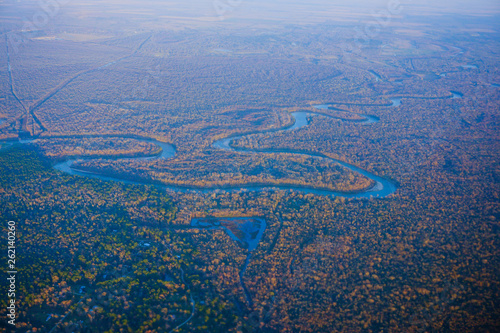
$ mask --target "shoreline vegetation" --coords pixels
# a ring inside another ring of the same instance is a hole
[[[368,193],[377,186],[377,182],[371,180],[370,185],[364,188],[350,191],[339,191],[335,188],[327,187],[313,186],[277,180],[274,182],[249,182],[232,184],[212,185],[203,186],[195,185],[181,184],[174,182],[168,183],[161,180],[146,179],[141,182],[146,184],[167,186],[171,190],[175,190],[175,188],[195,190],[199,189],[204,190],[224,190],[258,188],[275,188],[303,190],[304,189],[310,189],[332,194],[353,194]],[[236,149],[231,144],[226,147],[217,147],[219,142],[223,142],[229,139],[231,143],[237,138],[253,134],[262,133],[268,133],[284,131],[295,129],[296,119],[292,114],[293,121],[281,128],[262,131],[253,131],[242,134],[232,135],[214,142],[212,146],[224,149],[231,148],[235,151],[245,153],[244,149]],[[113,177],[117,179],[121,178],[124,180],[135,181],[136,177],[126,175],[126,173],[117,173],[113,171],[106,172],[98,169],[79,166],[76,167],[72,166],[75,160],[66,165],[75,171],[81,171],[87,173],[91,173],[97,176],[101,175],[107,177]],[[261,152],[299,154],[304,156],[329,159],[335,162],[336,161],[325,155],[314,153],[291,151],[274,151],[271,149],[265,151],[253,150],[252,153]],[[302,123],[299,127],[305,127],[308,123]],[[308,112],[308,114],[314,114],[314,112]],[[67,162],[72,160],[67,158]],[[115,177],[120,174],[119,178]],[[92,158],[84,158],[89,160]]]
[[[16,224],[16,313],[19,332],[229,332],[455,332],[499,331],[499,200],[498,165],[500,90],[498,22],[493,5],[405,4],[400,14],[373,2],[337,4],[331,1],[275,3],[230,1],[221,18],[210,1],[195,7],[184,2],[66,3],[48,13],[43,1],[0,2],[5,29],[0,42],[0,165],[0,214]],[[205,227],[193,228],[195,218],[205,219]],[[22,28],[31,19],[35,31]],[[5,309],[7,298],[0,300]]]
[[[171,190],[179,189],[184,190],[208,190],[267,189],[310,190],[317,191],[317,194],[327,194],[339,196],[345,195],[352,196],[363,194],[371,194],[378,196],[375,192],[380,192],[384,185],[370,177],[370,184],[361,189],[345,190],[338,191],[337,187],[302,184],[288,180],[282,180],[249,182],[245,181],[228,184],[208,184],[204,186],[142,177],[140,181],[137,181],[137,176],[114,170],[109,171],[87,166],[74,166],[75,162],[99,159],[117,160],[121,159],[136,160],[155,158],[161,158],[163,148],[156,146],[156,150],[148,152],[143,151],[117,153],[112,155],[104,153],[90,154],[83,152],[79,155],[75,154],[61,153],[44,154],[58,161],[64,161],[65,166],[83,175],[103,176],[110,180],[114,179],[165,187]],[[303,113],[307,115],[318,115],[323,116],[344,122],[361,123],[375,123],[379,121],[378,117],[371,116],[335,108],[332,104],[339,105],[373,106],[377,104],[347,103],[337,102],[312,106],[316,111],[296,111],[289,113],[292,120],[281,127],[258,131],[249,131],[241,133],[234,133],[213,142],[213,147],[244,153],[267,153],[290,154],[319,158],[328,159],[349,169],[349,164],[332,158],[326,154],[295,149],[288,149],[258,148],[250,149],[237,145],[234,141],[251,135],[291,131],[308,125],[308,121],[303,121],[297,126],[297,119],[295,115]],[[98,139],[111,138],[118,139],[129,138],[134,139],[141,143],[150,143],[154,145],[157,140],[151,138],[131,134],[119,135],[75,134],[77,135],[63,135],[41,136],[39,140],[62,139]],[[338,111],[359,117],[361,119],[340,118],[321,111],[323,109]],[[450,91],[451,96],[439,97],[404,97],[418,99],[440,99],[462,97],[461,93]],[[386,187],[390,186],[395,189],[384,195],[392,193],[396,188],[396,184],[387,180]],[[391,103],[385,106],[396,106],[400,104],[391,99]],[[171,145],[174,152],[167,157],[170,158],[175,156],[175,146]],[[59,171],[68,172],[68,168],[64,168]],[[57,170],[61,162],[55,166]]]

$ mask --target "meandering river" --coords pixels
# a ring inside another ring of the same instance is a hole
[[[288,150],[266,150],[267,153],[291,153],[302,156],[329,160],[338,164],[354,172],[361,174],[374,181],[374,186],[364,191],[352,193],[319,189],[311,187],[286,185],[238,185],[223,187],[186,187],[162,185],[153,184],[168,191],[185,192],[192,192],[209,193],[215,190],[234,191],[246,190],[247,191],[260,191],[277,189],[280,190],[293,190],[308,193],[312,193],[320,195],[329,195],[347,198],[357,198],[384,197],[388,196],[396,191],[396,185],[391,181],[358,167],[342,161],[334,159],[322,154],[314,153],[295,152]],[[338,120],[363,124],[372,124],[380,121],[376,116],[355,114],[363,119],[357,120],[349,120],[343,119],[317,112],[304,111],[291,113],[293,120],[292,124],[283,128],[257,132],[262,133],[299,130],[309,125],[308,116],[315,116],[325,117]],[[130,184],[147,185],[152,185],[152,183],[145,180],[133,181],[115,177],[79,170],[72,166],[77,162],[85,161],[91,159],[79,158],[74,158],[54,165],[55,169],[68,174],[100,179],[107,181],[116,181]],[[245,134],[221,139],[214,142],[212,147],[228,151],[250,154],[257,154],[265,152],[255,149],[249,149],[235,148],[231,146],[232,142],[252,134]],[[153,142],[161,147],[162,151],[161,155],[154,157],[142,157],[124,158],[121,160],[136,160],[167,159],[175,156],[175,150],[172,145],[149,139],[142,139],[142,141]],[[327,109],[329,105],[318,105],[315,107],[319,110]],[[394,106],[399,105],[400,100],[393,100]]]
[[[308,126],[310,117],[322,117],[364,125],[369,125],[379,122],[379,117],[354,113],[339,109],[331,105],[340,105],[349,103],[331,103],[333,104],[315,105],[317,112],[303,111],[291,113],[292,123],[282,128],[231,136],[215,141],[212,145],[216,148],[227,151],[245,154],[278,153],[290,153],[295,155],[329,160],[349,170],[360,174],[372,180],[374,184],[371,188],[354,193],[317,189],[313,187],[277,185],[239,185],[223,187],[210,187],[202,188],[193,186],[189,188],[185,187],[160,185],[146,181],[133,181],[111,176],[107,176],[91,172],[85,172],[72,166],[76,163],[96,158],[76,158],[55,164],[53,168],[68,174],[100,179],[106,181],[115,181],[129,184],[152,185],[170,191],[208,193],[219,190],[230,191],[239,191],[292,190],[308,193],[348,198],[365,198],[376,197],[380,198],[389,196],[395,192],[397,188],[394,182],[351,164],[332,158],[320,153],[287,150],[283,149],[262,150],[237,147],[232,146],[234,141],[250,135],[261,133],[273,133],[299,130]],[[252,252],[258,245],[266,224],[262,221],[258,236],[253,242],[249,243],[248,254],[244,264],[240,271],[239,277],[246,298],[250,306],[252,306],[252,298],[244,283],[243,277],[251,258]],[[168,159],[174,157],[176,152],[172,145],[151,139],[143,138],[138,140],[146,142],[152,142],[162,148],[161,155],[150,157],[142,157],[120,158],[122,160],[139,160]],[[346,119],[337,117],[324,113],[328,108],[357,116],[357,119]],[[401,98],[393,98],[388,106],[397,107],[401,104]],[[461,93],[451,91],[449,98],[454,99],[463,97]],[[194,314],[194,302],[191,295],[193,309],[190,317],[181,326],[190,320]],[[230,231],[229,233],[233,240],[240,241]],[[19,142],[25,143],[31,140]],[[423,97],[412,97],[419,99]]]
[[[53,168],[68,174],[100,179],[106,181],[115,181],[129,184],[146,185],[153,185],[168,191],[184,192],[210,193],[218,190],[229,191],[242,191],[292,190],[320,195],[327,195],[346,198],[367,198],[376,197],[380,198],[389,196],[395,192],[397,188],[395,183],[354,165],[329,157],[324,154],[300,151],[292,151],[288,149],[270,149],[262,150],[233,147],[232,143],[237,140],[253,134],[292,131],[299,130],[308,126],[310,115],[366,125],[377,123],[380,118],[370,115],[365,115],[338,109],[332,105],[346,105],[350,103],[331,103],[333,104],[316,105],[317,112],[303,111],[291,113],[293,120],[291,124],[282,128],[262,131],[227,137],[214,142],[213,147],[227,151],[245,154],[276,153],[289,153],[301,156],[329,160],[353,172],[358,173],[372,180],[374,184],[371,188],[357,192],[348,192],[334,191],[304,186],[282,185],[235,185],[207,187],[163,185],[144,180],[134,181],[112,176],[83,171],[74,166],[77,162],[81,162],[97,158],[74,158],[55,164]],[[135,139],[146,142],[152,142],[161,147],[162,151],[160,155],[151,157],[142,157],[120,158],[122,160],[139,160],[168,159],[174,157],[176,153],[175,148],[170,144],[147,138]],[[359,119],[345,119],[323,113],[328,109],[336,110],[356,115]],[[398,107],[401,103],[402,98],[426,99],[424,97],[394,97],[387,106]],[[450,96],[440,98],[461,98],[463,94],[452,91]],[[28,141],[19,141],[23,143]]]

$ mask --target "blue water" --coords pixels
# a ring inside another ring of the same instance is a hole
[[[267,152],[295,154],[295,155],[329,160],[349,170],[360,174],[372,180],[375,185],[364,191],[352,193],[298,186],[286,185],[238,185],[218,186],[202,188],[195,186],[170,186],[144,181],[127,180],[116,177],[78,170],[72,166],[77,162],[90,160],[90,158],[71,159],[54,165],[55,169],[68,174],[100,179],[106,181],[116,181],[129,184],[152,185],[170,191],[180,192],[211,193],[215,191],[257,191],[290,190],[321,195],[327,195],[348,198],[356,198],[387,197],[394,193],[397,188],[395,183],[351,164],[317,153],[298,152],[277,149],[265,151]],[[319,112],[303,111],[291,113],[293,124],[284,128],[258,132],[260,133],[294,131],[307,127],[309,123],[308,117],[321,117],[359,124],[374,124],[379,122],[379,118],[371,115],[356,114],[361,120],[353,120],[343,119]],[[244,134],[218,140],[213,143],[213,147],[223,150],[240,153],[251,154],[259,154],[263,152],[256,149],[232,148],[231,142],[252,134]],[[141,141],[152,142],[162,148],[160,156],[148,157],[121,158],[123,160],[139,160],[168,159],[174,157],[176,152],[172,145],[151,139],[137,139]],[[401,98],[391,98],[392,107],[397,107],[401,105]],[[315,106],[316,110],[323,111],[328,110],[332,106],[324,104]],[[452,99],[461,98],[463,94],[456,92],[452,92]],[[341,111],[348,113],[353,113],[342,109]]]

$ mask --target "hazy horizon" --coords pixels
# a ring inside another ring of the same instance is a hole
[[[275,26],[291,24],[314,24],[328,22],[350,23],[374,21],[379,17],[384,20],[390,18],[391,22],[403,22],[410,17],[440,18],[445,15],[461,15],[491,18],[500,15],[500,2],[491,0],[471,1],[401,1],[396,0],[382,1],[370,1],[360,0],[335,2],[320,0],[309,2],[276,0],[272,1],[250,0],[218,0],[170,1],[115,1],[93,0],[82,1],[60,0],[57,5],[49,1],[32,1],[21,2],[3,1],[0,5],[4,19],[2,23],[4,31],[19,29],[21,25],[27,22],[38,21],[44,24],[43,12],[49,13],[50,18],[46,24],[56,26],[63,18],[71,19],[75,26],[90,24],[95,20],[107,19],[120,21],[131,28],[158,29],[174,29],[178,28],[250,26],[260,25]]]

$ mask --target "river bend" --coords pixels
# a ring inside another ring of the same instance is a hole
[[[75,163],[98,158],[76,158],[67,160],[54,165],[55,169],[68,174],[100,179],[106,181],[112,181],[140,185],[152,185],[170,191],[178,192],[211,193],[217,191],[226,191],[230,192],[241,191],[292,190],[307,193],[347,198],[367,198],[376,197],[381,198],[389,196],[395,192],[397,188],[396,184],[390,180],[386,179],[354,165],[332,158],[320,153],[274,149],[260,150],[256,149],[236,148],[231,145],[234,141],[253,134],[293,131],[309,126],[309,116],[324,117],[339,121],[356,123],[362,125],[369,125],[379,122],[379,117],[354,113],[336,108],[331,105],[341,105],[350,103],[335,103],[314,106],[318,112],[309,111],[291,112],[293,120],[291,124],[279,129],[273,129],[227,137],[216,141],[211,145],[215,148],[227,151],[248,154],[275,153],[286,153],[301,156],[329,160],[347,169],[360,174],[372,180],[374,185],[366,190],[355,192],[343,192],[304,186],[284,185],[233,185],[208,187],[186,186],[164,185],[145,180],[141,181],[136,181],[79,170],[74,167]],[[140,141],[152,142],[160,147],[162,151],[160,155],[151,157],[142,157],[120,158],[122,160],[137,160],[168,159],[175,156],[175,148],[170,144],[147,138],[135,138]],[[323,112],[328,109],[356,115],[360,119],[347,119],[336,117]],[[427,99],[423,97],[405,97],[393,97],[390,104],[378,106],[389,106],[396,107],[401,104],[401,98]],[[454,99],[463,97],[461,93],[452,91],[450,96],[438,98],[449,98]],[[100,160],[106,157],[99,157]]]
[[[387,197],[396,191],[396,185],[391,181],[348,163],[334,159],[319,153],[292,152],[288,150],[266,150],[265,153],[285,153],[301,156],[310,157],[329,160],[340,165],[345,168],[362,175],[370,179],[374,182],[374,186],[364,191],[350,193],[323,189],[318,189],[311,187],[287,185],[235,185],[220,187],[185,187],[170,185],[153,184],[152,182],[144,181],[135,181],[79,170],[73,167],[74,163],[94,159],[96,158],[79,158],[71,159],[55,164],[54,168],[64,173],[109,181],[116,181],[129,184],[146,185],[153,185],[169,191],[182,192],[187,192],[210,193],[217,190],[228,191],[239,191],[292,190],[320,195],[330,195],[338,197],[353,198]],[[378,118],[374,116],[357,114],[362,119],[348,120],[320,113],[320,111],[328,108],[328,105],[317,105],[318,112],[304,111],[291,113],[293,120],[292,124],[283,128],[257,132],[252,133],[252,134],[299,130],[309,125],[308,116],[314,116],[325,117],[337,120],[362,124],[372,124],[378,122]],[[234,141],[242,138],[251,134],[242,134],[244,135],[232,136],[218,140],[213,143],[213,147],[223,150],[233,152],[251,154],[256,154],[265,152],[252,149],[233,148],[230,144]],[[137,160],[168,159],[175,156],[175,150],[173,146],[169,144],[150,139],[137,139],[141,141],[152,142],[161,147],[162,151],[161,155],[154,157],[144,157],[122,158],[122,160]],[[394,104],[397,106],[399,101],[393,100]]]

